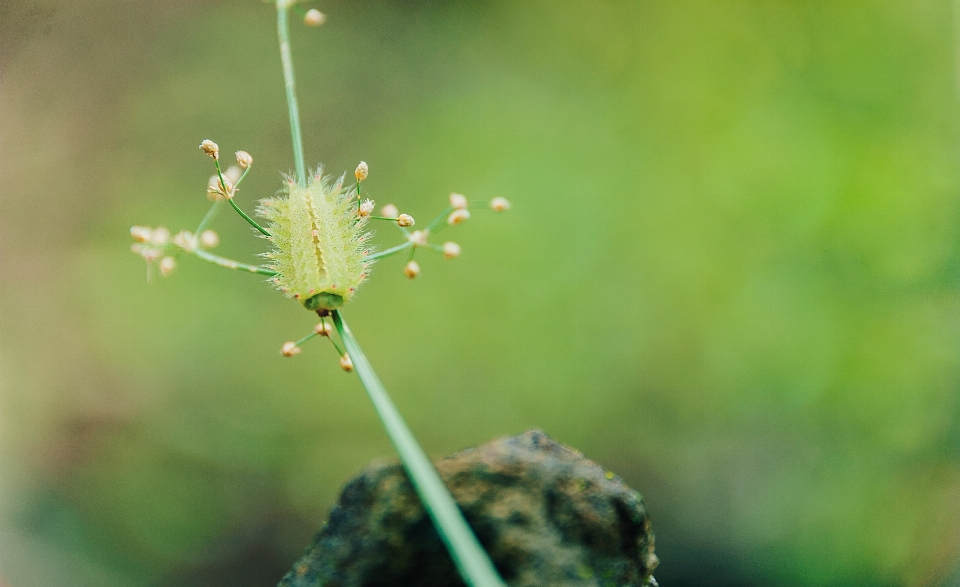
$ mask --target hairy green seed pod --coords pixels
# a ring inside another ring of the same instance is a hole
[[[372,261],[367,261],[369,234],[365,232],[366,218],[360,217],[349,190],[343,188],[343,176],[331,184],[331,176],[324,177],[319,169],[310,175],[307,187],[301,187],[289,178],[276,197],[261,201],[257,212],[269,221],[268,230],[275,250],[265,256],[270,260],[268,264],[278,274],[270,280],[282,292],[289,297],[297,300],[310,311],[335,310],[350,300],[358,287],[366,278]]]

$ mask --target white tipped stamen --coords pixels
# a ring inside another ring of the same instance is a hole
[[[355,171],[355,176],[358,182],[361,182],[367,178],[369,170],[366,162],[361,161],[358,165]]]
[[[346,372],[350,372],[354,370],[353,364],[348,354],[343,354],[340,359],[340,367]]]
[[[414,230],[409,236],[409,241],[413,243],[416,246],[427,246],[428,231],[424,230]]]
[[[218,246],[219,242],[219,237],[217,233],[213,230],[208,229],[203,232],[200,236],[200,242],[204,248],[214,248]]]
[[[172,273],[176,267],[176,261],[172,256],[162,257],[158,265],[161,276],[166,277]]]
[[[281,350],[281,354],[286,357],[292,357],[301,353],[301,348],[296,345],[293,341],[288,341],[283,344]]]
[[[442,245],[442,249],[444,258],[448,259],[452,259],[458,257],[461,252],[461,247],[456,243],[451,241],[447,241]]]
[[[153,232],[151,228],[146,226],[133,226],[130,230],[131,237],[133,238],[135,242],[142,243],[146,242],[150,240]]]
[[[400,214],[397,218],[397,224],[402,227],[407,227],[412,226],[416,223],[413,217],[407,214]]]
[[[456,225],[462,223],[470,218],[470,214],[468,210],[464,209],[457,209],[450,214],[448,218],[448,224],[452,225]]]
[[[207,139],[202,141],[199,148],[205,152],[208,155],[215,159],[215,160],[219,159],[219,148],[217,144],[211,140]]]
[[[169,241],[171,235],[169,230],[164,227],[156,227],[151,233],[150,240],[150,244],[158,247],[166,245]]]
[[[399,216],[399,211],[397,207],[393,204],[388,204],[383,207],[381,211],[381,215],[386,218],[394,219]]]
[[[360,204],[358,213],[361,217],[365,217],[370,215],[374,211],[375,204],[372,200],[366,199]]]
[[[316,27],[321,25],[326,22],[326,17],[323,13],[316,9],[311,9],[306,12],[304,19],[304,24],[307,26]]]
[[[403,270],[404,273],[407,278],[412,280],[413,279],[420,275],[421,271],[419,264],[415,261],[411,259],[405,266]]]
[[[511,203],[505,198],[501,197],[497,197],[490,201],[491,208],[496,212],[500,212],[508,210],[511,208]]]
[[[247,169],[252,165],[253,159],[251,155],[247,152],[242,150],[235,153],[235,154],[238,165],[243,169]]]
[[[464,195],[457,193],[451,193],[449,197],[450,204],[453,208],[458,209],[466,209],[468,205],[466,197]]]

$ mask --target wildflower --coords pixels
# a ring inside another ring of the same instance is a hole
[[[200,241],[203,247],[208,248],[215,248],[219,243],[219,237],[217,233],[213,230],[208,229],[203,232],[200,236]]]
[[[467,208],[467,200],[465,196],[461,194],[457,193],[451,193],[449,197],[450,205],[454,208],[458,210]]]
[[[247,151],[240,150],[235,153],[236,159],[239,166],[243,169],[247,169],[252,165],[253,159],[251,155]]]
[[[304,24],[308,26],[315,27],[319,26],[325,23],[327,17],[323,13],[316,9],[311,9],[306,12],[304,18]]]
[[[415,278],[420,274],[421,270],[419,265],[415,260],[411,260],[404,267],[403,271],[407,278],[411,280]]]
[[[388,204],[382,208],[381,212],[382,216],[388,218],[393,219],[397,218],[399,214],[399,210],[394,204]]]
[[[355,176],[358,182],[366,179],[368,175],[368,167],[367,162],[361,161],[358,165],[355,171]]]
[[[286,357],[292,357],[301,353],[301,348],[296,345],[293,341],[288,341],[283,344],[281,350],[281,354]]]
[[[319,323],[315,326],[314,331],[317,335],[322,336],[330,337],[332,332],[332,327],[328,322],[324,321]]]
[[[450,214],[448,218],[448,224],[453,225],[459,224],[465,221],[470,218],[470,214],[468,210],[464,209],[457,209]]]
[[[491,208],[496,212],[501,212],[510,209],[511,203],[505,198],[501,197],[497,197],[490,201]]]
[[[348,354],[343,354],[340,359],[340,366],[345,372],[349,372],[353,371],[354,367],[351,359]]]
[[[202,141],[200,145],[202,151],[216,160],[220,159],[219,158],[219,148],[217,144],[211,140],[207,139]]]
[[[373,212],[375,205],[373,201],[369,199],[365,199],[360,205],[359,208],[359,216],[363,217],[369,216]]]
[[[407,214],[400,214],[397,218],[397,224],[402,227],[407,227],[412,226],[416,223],[413,217]]]
[[[145,226],[133,226],[130,230],[131,237],[133,238],[135,242],[142,243],[147,241],[151,239],[152,233],[152,228]]]
[[[151,232],[150,239],[150,244],[154,246],[161,247],[168,243],[171,235],[169,230],[164,227],[157,227]]]
[[[188,252],[192,252],[196,247],[196,240],[193,235],[193,234],[186,230],[182,230],[173,237],[173,242],[175,245]]]
[[[161,276],[166,277],[172,273],[176,267],[176,260],[170,256],[166,256],[161,259],[158,265]]]
[[[456,243],[451,241],[447,241],[442,246],[442,250],[444,258],[448,259],[452,259],[458,257],[461,252],[461,247]]]
[[[428,231],[424,230],[415,230],[409,235],[409,239],[414,245],[419,246],[426,246],[427,244]]]

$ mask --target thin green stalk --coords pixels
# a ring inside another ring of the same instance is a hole
[[[229,269],[239,270],[262,275],[271,276],[277,275],[277,272],[264,267],[256,266],[243,263],[213,254],[196,247],[192,252],[198,257],[204,260]]]
[[[288,107],[297,183],[301,186],[306,186],[306,172],[298,104],[295,92],[295,82],[289,38],[289,19],[288,8],[293,3],[289,0],[277,0],[278,28],[279,43]]]
[[[413,485],[466,583],[472,587],[506,587],[483,548],[470,528],[439,475],[419,445],[397,409],[338,311],[333,311],[332,316],[336,327],[356,371],[362,382]]]
[[[370,254],[366,258],[366,260],[373,260],[389,256],[405,249],[412,246],[414,244],[409,241],[405,242],[385,250]]]

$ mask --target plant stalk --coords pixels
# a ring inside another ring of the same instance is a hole
[[[335,325],[352,363],[378,414],[394,447],[398,453],[412,483],[466,583],[472,587],[506,587],[483,548],[480,544],[439,475],[407,426],[339,312],[333,310],[332,315]]]
[[[480,544],[439,475],[407,426],[339,312],[333,310],[332,317],[345,348],[406,471],[425,508],[465,582],[471,587],[506,587],[489,557]],[[289,39],[289,25],[288,10],[293,0],[277,0],[278,32],[288,106],[297,179],[299,185],[306,186],[306,171]]]

